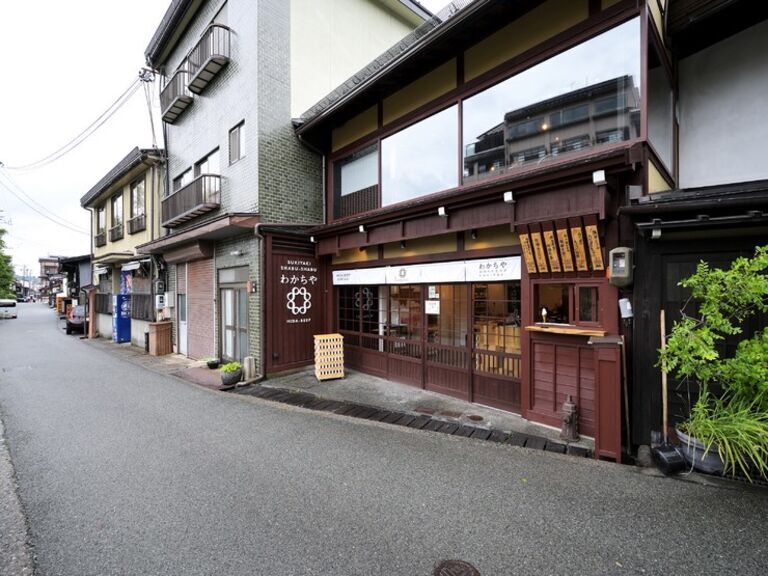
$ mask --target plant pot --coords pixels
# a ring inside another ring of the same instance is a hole
[[[211,369],[217,369],[220,365],[220,360],[218,359],[214,359],[212,360],[208,360],[206,363],[208,368]]]
[[[689,465],[698,471],[710,474],[722,474],[724,469],[723,463],[716,446],[713,446],[705,456],[706,446],[694,437],[689,436],[678,429],[675,430],[681,443],[680,450],[684,456]]]
[[[229,389],[235,387],[242,377],[242,369],[232,372],[221,372],[221,378],[222,384],[220,388],[223,389]]]

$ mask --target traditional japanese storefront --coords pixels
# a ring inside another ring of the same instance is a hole
[[[407,384],[516,412],[520,412],[520,257],[509,257],[435,263],[339,270],[333,272],[339,332],[344,333],[350,366]]]
[[[394,47],[307,112],[297,128],[298,136],[325,154],[326,223],[312,230],[326,286],[326,330],[343,332],[348,366],[398,381],[510,411],[552,426],[560,426],[563,404],[569,396],[578,406],[580,432],[595,437],[599,455],[620,458],[623,336],[631,336],[631,323],[619,324],[619,298],[632,299],[631,267],[619,268],[626,281],[610,283],[610,250],[629,255],[635,239],[630,224],[618,218],[619,208],[640,197],[670,188],[674,180],[675,138],[673,78],[657,28],[656,3],[554,0],[532,3],[506,3],[478,0],[441,14],[437,25]],[[504,273],[490,279],[479,274],[500,263],[506,264]]]

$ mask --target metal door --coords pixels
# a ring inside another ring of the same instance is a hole
[[[240,362],[248,355],[248,296],[245,288],[241,287],[222,288],[220,292],[221,312],[222,357],[228,360],[234,360]]]
[[[177,294],[177,301],[178,327],[178,353],[186,356],[188,352],[187,341],[187,294]]]

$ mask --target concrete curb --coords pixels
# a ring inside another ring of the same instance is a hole
[[[497,443],[505,443],[526,448],[580,457],[588,457],[592,455],[591,451],[583,447],[527,434],[465,424],[420,413],[388,410],[379,407],[323,398],[311,393],[270,386],[251,385],[237,388],[229,391],[235,394],[248,396],[317,411],[331,412],[340,415],[406,427],[419,430],[424,430]]]

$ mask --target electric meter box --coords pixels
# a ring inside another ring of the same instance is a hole
[[[158,294],[156,295],[155,296],[155,309],[158,310],[165,308],[165,295],[163,294]]]
[[[626,247],[618,247],[610,250],[608,260],[609,280],[610,284],[620,287],[629,286],[633,281],[633,249]]]

